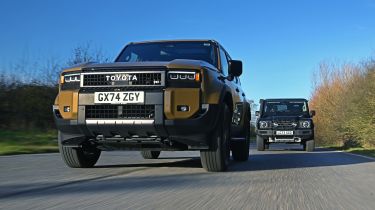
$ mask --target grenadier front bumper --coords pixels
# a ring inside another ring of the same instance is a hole
[[[280,143],[284,142],[293,143],[293,142],[298,143],[302,142],[302,141],[314,139],[314,133],[313,129],[300,129],[290,130],[293,131],[293,135],[277,135],[277,130],[269,129],[259,129],[255,132],[269,143]]]

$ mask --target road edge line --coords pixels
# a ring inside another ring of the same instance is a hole
[[[375,158],[363,155],[352,153],[340,150],[336,150],[339,152],[354,156],[360,157],[374,161],[375,161]]]

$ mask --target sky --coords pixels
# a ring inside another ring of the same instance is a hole
[[[320,62],[352,62],[356,63],[375,55],[375,0],[272,0],[214,1],[192,0],[185,1],[171,0],[101,1],[95,0],[66,0],[62,1],[44,0],[0,0],[0,68],[24,59],[44,61],[54,57],[62,61],[71,56],[74,47],[88,43],[103,50],[104,54],[113,59],[127,43],[133,41],[171,39],[214,39],[221,43],[233,59],[243,60],[244,72],[241,78],[243,87],[248,97],[256,102],[261,98],[311,97],[313,72],[317,70]]]

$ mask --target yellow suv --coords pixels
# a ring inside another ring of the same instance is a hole
[[[170,41],[155,41],[131,43],[126,46],[112,64],[87,63],[66,69],[61,74],[58,95],[53,106],[53,111],[57,127],[59,131],[58,137],[60,152],[65,163],[71,167],[91,167],[95,165],[102,151],[109,150],[140,150],[143,157],[150,159],[158,158],[160,151],[181,150],[199,150],[203,167],[209,171],[223,171],[227,169],[231,149],[234,161],[247,161],[249,153],[250,107],[241,86],[239,77],[242,73],[242,62],[232,59],[222,46],[218,42],[211,40],[172,40]]]

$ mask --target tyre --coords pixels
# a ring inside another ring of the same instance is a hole
[[[313,152],[315,148],[315,141],[313,140],[308,140],[307,142],[306,140],[305,146],[306,144],[305,148],[306,146],[305,150],[308,152]]]
[[[229,109],[228,105],[224,104],[223,111],[221,115],[221,119],[218,122],[217,126],[212,133],[210,141],[211,144],[209,149],[200,151],[201,162],[204,169],[211,172],[217,172],[224,171],[227,169],[229,162],[230,150],[229,145],[230,141],[231,113]]]
[[[161,152],[159,151],[141,151],[141,154],[144,159],[157,159],[159,156]]]
[[[231,147],[233,160],[238,161],[247,161],[249,157],[250,136],[250,113],[251,112],[247,111],[246,116],[245,114],[243,133],[244,140],[240,141],[232,141],[231,143]]]
[[[265,143],[263,138],[257,135],[256,139],[257,143],[257,150],[260,151],[264,151],[265,149]]]
[[[66,147],[61,144],[61,140],[64,139],[64,134],[59,131],[58,133],[58,137],[59,149],[61,156],[66,165],[72,168],[89,168],[94,166],[98,160],[100,156],[101,152],[100,150],[90,145],[86,144],[85,144],[78,148]]]

